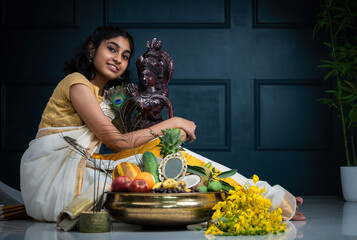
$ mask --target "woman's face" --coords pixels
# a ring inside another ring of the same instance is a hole
[[[143,69],[142,71],[141,69],[140,75],[142,82],[144,86],[154,86],[156,82],[158,77],[157,76],[154,72],[148,69]]]
[[[96,50],[96,52],[94,48],[89,47],[90,52],[93,57],[93,63],[96,70],[96,76],[100,77],[106,80],[111,80],[119,78],[127,68],[130,57],[131,51],[129,41],[125,37],[119,36],[107,40],[103,40],[99,46]]]

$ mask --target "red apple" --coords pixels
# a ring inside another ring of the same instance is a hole
[[[114,192],[128,192],[129,188],[130,184],[131,186],[132,181],[129,177],[125,176],[117,176],[112,183],[111,187],[111,191]]]
[[[143,180],[141,179],[137,179],[135,180],[130,184],[129,188],[129,192],[146,193],[150,192],[149,191],[149,188],[147,183]]]

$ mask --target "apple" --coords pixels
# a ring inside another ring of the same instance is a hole
[[[117,176],[112,183],[111,187],[111,191],[114,192],[128,192],[130,186],[132,182],[132,181],[129,177],[125,176]]]
[[[130,184],[129,188],[129,192],[143,193],[147,193],[149,192],[149,188],[147,183],[143,180],[141,179],[137,179],[135,180]]]

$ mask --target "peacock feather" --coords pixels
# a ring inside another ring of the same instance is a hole
[[[138,129],[138,125],[140,121],[140,115],[138,116],[136,109],[135,101],[127,94],[127,88],[124,84],[119,86],[110,88],[107,92],[106,97],[110,103],[110,107],[114,114],[114,118],[112,122],[117,129],[122,133],[126,133],[134,131]]]
[[[120,85],[122,86],[113,87],[108,90],[106,94],[106,98],[109,102],[110,107],[114,115],[114,119],[112,121],[113,125],[117,128],[119,132],[123,134],[135,131],[140,129],[141,116],[137,109],[136,103],[135,99],[128,94],[128,89],[126,85]],[[118,137],[115,141],[123,141],[127,143],[131,146],[131,149],[140,166],[142,165],[142,160],[137,156],[133,146],[135,146],[135,142],[141,137],[137,134],[134,133],[130,135],[124,135],[124,137]],[[116,134],[110,130],[107,132],[104,134]],[[142,148],[146,145],[144,145],[140,148]]]
[[[108,96],[110,103],[112,108],[118,110],[128,98],[124,89],[122,86],[117,86],[119,87],[109,89],[107,96]]]

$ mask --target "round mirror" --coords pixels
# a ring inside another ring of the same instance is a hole
[[[163,181],[167,179],[173,179],[178,180],[185,176],[187,171],[187,163],[184,157],[179,153],[175,153],[167,156],[160,162],[159,169],[159,177],[161,181]]]
[[[183,166],[183,164],[181,160],[177,158],[171,158],[170,160],[169,158],[164,169],[164,174],[165,174],[167,178],[173,178],[173,179],[177,177],[177,176],[181,174]]]

